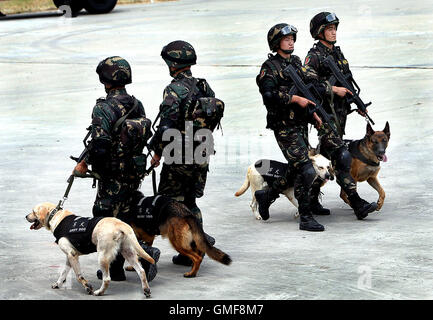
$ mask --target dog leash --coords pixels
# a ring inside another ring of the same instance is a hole
[[[65,193],[63,197],[59,202],[57,206],[49,213],[48,218],[46,223],[48,227],[50,221],[57,212],[62,209],[65,202],[68,198],[69,193],[73,183],[75,177],[73,173],[72,175],[70,175],[67,181],[68,183]]]

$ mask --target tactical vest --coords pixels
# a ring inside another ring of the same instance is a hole
[[[307,121],[307,111],[294,104],[287,105],[282,105],[266,106],[268,114],[267,115],[267,128],[270,128],[274,130],[289,125],[295,125],[303,123]],[[283,92],[288,94],[294,86],[293,81],[289,78],[284,76],[282,72],[287,65],[283,65],[277,55],[268,54],[268,59],[263,63],[272,71],[273,79],[277,85],[278,92]],[[303,67],[300,60],[297,56],[292,55],[289,62],[296,70],[301,79],[305,80],[303,75],[300,71]],[[256,81],[258,84],[258,74]]]
[[[97,217],[93,218],[85,217],[80,217],[75,215],[71,215],[65,217],[54,230],[54,235],[56,239],[57,244],[61,237],[65,237],[69,240],[76,250],[83,254],[88,254],[96,251],[96,246],[92,242],[92,234],[96,224],[105,217]]]
[[[330,54],[329,52],[323,45],[318,45],[317,42],[309,52],[309,54],[312,53],[316,54],[319,60],[319,70],[317,70],[319,74],[319,78],[323,81],[329,81],[332,77],[332,72],[324,66],[323,61],[330,55],[334,58],[334,60],[341,71],[346,75],[351,73],[348,62],[345,58],[339,46],[334,46],[334,50],[332,50]],[[344,135],[347,116],[350,111],[350,104],[347,103],[345,98],[341,98],[335,95],[334,96],[334,109],[338,118],[339,118],[340,126]],[[329,104],[325,103],[323,106],[328,113],[333,114]],[[341,84],[337,83],[331,83],[331,85],[341,86]],[[325,102],[330,102],[328,101],[325,98]]]
[[[320,68],[319,73],[319,77],[323,80],[328,81],[332,75],[331,71],[323,66],[323,61],[331,54],[334,60],[341,71],[346,75],[350,73],[349,64],[345,58],[339,46],[335,46],[333,50],[329,53],[324,46],[318,45],[317,43],[313,45],[313,48],[308,51],[314,53],[318,56]]]
[[[114,172],[119,180],[127,181],[140,179],[144,179],[146,168],[146,157],[142,152],[147,143],[148,139],[152,136],[151,129],[151,121],[143,114],[141,114],[138,108],[138,101],[135,97],[127,95],[121,95],[123,96],[109,97],[106,99],[98,99],[98,102],[104,102],[110,106],[111,111],[115,113],[116,122],[112,124],[112,130],[111,134],[112,140],[111,154]],[[127,105],[129,108],[125,111]]]

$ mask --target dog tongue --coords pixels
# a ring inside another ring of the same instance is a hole
[[[383,160],[383,162],[387,162],[387,157],[384,153],[383,158],[382,162]]]

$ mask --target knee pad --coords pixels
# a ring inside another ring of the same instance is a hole
[[[334,158],[335,164],[335,168],[338,170],[346,171],[350,171],[351,164],[352,160],[352,157],[349,151],[345,148],[341,148],[335,152]]]

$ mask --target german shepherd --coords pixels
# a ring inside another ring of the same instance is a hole
[[[171,244],[178,252],[190,258],[193,263],[191,271],[184,274],[184,277],[195,277],[199,269],[205,252],[210,258],[228,266],[232,261],[229,255],[210,244],[199,221],[185,205],[166,196],[159,195],[157,196],[145,197],[141,192],[137,191],[133,198],[130,212],[119,218],[129,224],[133,229],[138,239],[151,246],[156,236],[160,235],[164,238],[168,237]]]
[[[378,174],[380,170],[380,162],[386,162],[387,158],[385,153],[390,139],[390,127],[387,121],[383,131],[374,131],[368,122],[365,136],[362,140],[345,141],[349,143],[349,151],[352,155],[351,174],[356,183],[366,181],[378,192],[379,197],[377,202],[378,206],[376,210],[379,211],[383,205],[385,197],[385,193],[378,180]],[[349,204],[347,196],[343,190],[341,190],[340,196],[345,202]]]

